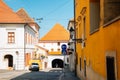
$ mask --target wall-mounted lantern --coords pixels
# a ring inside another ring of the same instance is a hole
[[[70,48],[67,49],[69,55],[73,53],[74,51],[74,49]]]
[[[70,42],[68,42],[68,45],[70,45]]]
[[[15,55],[19,55],[19,52],[18,51],[14,52],[17,54]]]
[[[71,27],[69,31],[72,32],[75,30]]]

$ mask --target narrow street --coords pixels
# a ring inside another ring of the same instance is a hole
[[[65,73],[65,78],[64,78],[62,69],[58,68],[59,69],[55,68],[57,69],[47,69],[43,71],[31,71],[33,72],[29,71],[12,71],[4,70],[0,70],[0,80],[63,80],[67,78],[68,79],[66,75],[68,75],[70,77],[71,75],[71,80],[80,80],[75,77],[73,77],[72,78],[71,73]]]
[[[35,71],[29,72],[31,71],[0,71],[0,80],[59,80],[59,76],[62,74],[62,70],[60,69],[49,69],[51,70],[39,71]]]

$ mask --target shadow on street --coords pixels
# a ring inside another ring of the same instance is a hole
[[[10,79],[11,80],[59,80],[59,76],[62,74],[62,70],[54,69],[53,70],[45,71],[35,71],[27,72],[14,78]]]

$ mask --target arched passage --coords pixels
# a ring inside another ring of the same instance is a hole
[[[13,67],[13,56],[11,55],[6,55],[5,54],[4,59],[8,59],[8,67]]]
[[[52,62],[52,68],[63,68],[63,60],[59,59],[54,59]]]

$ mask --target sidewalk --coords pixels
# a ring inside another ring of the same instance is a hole
[[[59,80],[82,80],[76,77],[78,76],[74,76],[76,75],[72,72],[68,70],[65,70],[65,73],[62,73],[59,78]]]

